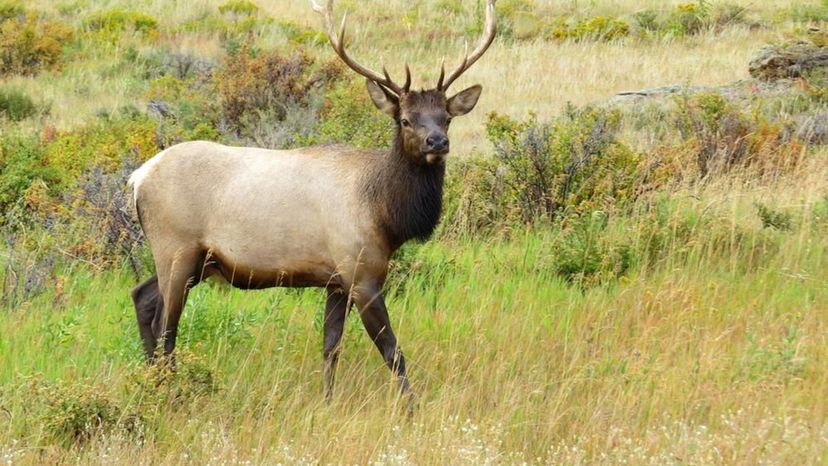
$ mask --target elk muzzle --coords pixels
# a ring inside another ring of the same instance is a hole
[[[448,137],[443,133],[434,132],[426,138],[425,143],[421,150],[423,154],[425,154],[427,163],[432,164],[444,161],[446,156],[449,152],[450,144]]]

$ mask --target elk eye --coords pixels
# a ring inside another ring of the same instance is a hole
[[[401,121],[400,122],[402,127],[410,127],[410,122],[406,119],[401,119]]]

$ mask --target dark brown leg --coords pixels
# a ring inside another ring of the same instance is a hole
[[[148,362],[153,362],[157,345],[157,339],[152,329],[152,323],[156,315],[163,311],[163,303],[160,294],[157,275],[137,286],[133,289],[131,294],[135,307],[140,336],[143,342],[146,357]]]
[[[406,374],[405,358],[398,347],[396,338],[391,328],[390,322],[383,296],[379,288],[360,290],[357,294],[357,303],[362,321],[367,332],[381,354],[386,364],[393,373],[398,377],[401,394],[411,396],[410,384]]]
[[[325,312],[323,352],[324,363],[324,387],[326,398],[330,399],[332,395],[336,369],[341,348],[340,344],[344,329],[344,323],[350,307],[348,295],[345,291],[340,288],[328,288],[328,293]]]

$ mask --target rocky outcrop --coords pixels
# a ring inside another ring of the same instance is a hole
[[[762,49],[759,53],[749,64],[749,71],[752,77],[756,79],[766,81],[789,78],[798,78],[802,77],[812,70],[828,66],[828,47],[824,47],[808,42],[800,41],[788,44],[768,46]]]

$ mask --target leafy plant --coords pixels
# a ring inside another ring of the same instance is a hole
[[[112,173],[105,173],[101,167],[95,167],[86,173],[79,182],[80,189],[67,195],[69,203],[73,206],[73,222],[85,232],[82,244],[73,248],[76,253],[82,253],[86,259],[103,266],[117,265],[122,261],[128,263],[136,276],[140,276],[145,267],[140,258],[140,250],[144,243],[144,238],[139,226],[133,219],[134,215],[131,205],[131,193],[124,189],[130,174],[137,168],[137,164],[127,157],[124,161],[121,169]]]
[[[138,11],[114,9],[96,11],[87,17],[84,22],[85,27],[93,31],[99,31],[118,32],[130,29],[143,33],[150,33],[156,31],[158,27],[158,20],[147,14]]]
[[[38,107],[30,97],[22,91],[17,89],[0,89],[0,114],[12,121],[20,121],[35,115],[38,113]]]
[[[682,138],[686,143],[683,150],[694,157],[701,177],[722,173],[738,167],[757,169],[760,173],[774,175],[787,171],[799,165],[802,156],[802,152],[798,143],[786,136],[782,125],[766,120],[759,111],[749,114],[741,110],[718,93],[704,93],[689,97],[681,97],[677,101],[676,125]]]
[[[823,1],[818,4],[806,3],[797,3],[790,7],[790,16],[794,21],[805,22],[824,22],[828,21],[828,4]]]
[[[637,27],[642,30],[653,32],[659,30],[661,26],[658,13],[656,11],[648,9],[637,12],[633,15],[633,18]]]
[[[331,89],[325,96],[325,103],[321,111],[321,121],[312,142],[346,142],[357,147],[370,148],[389,148],[393,137],[393,125],[387,116],[377,111],[369,99],[363,82],[354,81],[340,84]]]
[[[104,115],[96,121],[73,130],[57,133],[54,139],[47,143],[43,149],[44,160],[47,166],[59,171],[61,182],[54,187],[61,191],[75,186],[81,175],[95,167],[99,167],[106,172],[113,172],[122,167],[122,161],[125,156],[130,156],[134,159],[143,161],[158,152],[157,125],[146,116],[127,111],[113,116]]]
[[[793,229],[794,225],[793,215],[789,212],[785,212],[780,210],[771,208],[764,204],[756,202],[755,205],[759,217],[762,223],[765,228],[774,228],[783,231],[788,231]]]
[[[219,6],[219,11],[222,13],[230,13],[238,15],[255,15],[259,10],[258,6],[254,3],[248,0],[230,0]]]
[[[598,16],[580,20],[574,23],[564,21],[560,21],[552,27],[548,37],[560,40],[601,40],[610,41],[625,37],[630,33],[630,27],[626,22],[620,19],[602,16]]]
[[[200,358],[183,349],[177,349],[173,359],[163,359],[152,365],[138,367],[130,376],[129,390],[138,400],[137,405],[142,408],[142,412],[157,412],[169,406],[186,406],[218,392],[220,388],[212,369]]]
[[[638,163],[636,154],[616,139],[621,114],[590,107],[579,109],[569,106],[563,116],[550,123],[539,123],[533,115],[526,122],[517,122],[507,117],[491,114],[487,124],[487,132],[490,140],[495,147],[495,156],[504,170],[505,198],[514,201],[524,222],[541,218],[554,219],[561,211],[586,212],[594,210],[610,210],[618,203],[632,198]]]
[[[241,136],[249,125],[257,120],[260,115],[265,114],[276,120],[284,119],[290,107],[307,104],[314,89],[331,76],[324,71],[315,75],[312,71],[313,59],[303,52],[297,52],[292,55],[283,55],[275,51],[255,53],[245,44],[237,53],[228,56],[224,69],[215,76],[217,90],[223,118],[227,125],[234,130],[237,136]]]
[[[676,6],[667,21],[667,27],[674,35],[692,35],[700,33],[707,26],[710,15],[710,3],[706,0],[697,0],[699,1],[688,3],[683,3]]]
[[[135,435],[140,435],[143,425],[143,419],[137,414],[123,411],[103,387],[83,384],[54,384],[50,383],[37,386],[35,393],[38,402],[43,403],[44,407],[40,413],[45,430],[51,437],[67,446],[85,443],[102,434],[118,431]]]
[[[568,281],[583,286],[588,286],[597,284],[621,277],[628,271],[632,264],[632,248],[627,244],[614,242],[612,236],[605,233],[608,223],[608,216],[602,212],[594,212],[571,221],[565,229],[558,241],[553,246],[552,259],[556,273]]]
[[[17,19],[24,16],[26,11],[22,4],[20,2],[12,0],[4,0],[0,2],[0,22],[2,22],[11,19]]]
[[[49,165],[45,160],[45,155],[37,139],[31,135],[17,134],[9,134],[0,140],[0,171],[3,175],[0,179],[0,218],[0,224],[5,223],[7,215],[15,205],[19,208],[25,208],[26,193],[39,182],[52,187],[59,178],[59,170],[55,167]]]
[[[63,47],[73,36],[72,30],[58,22],[40,21],[33,13],[17,17],[11,17],[0,22],[0,76],[12,74],[32,75],[40,71],[58,68],[62,61]]]

